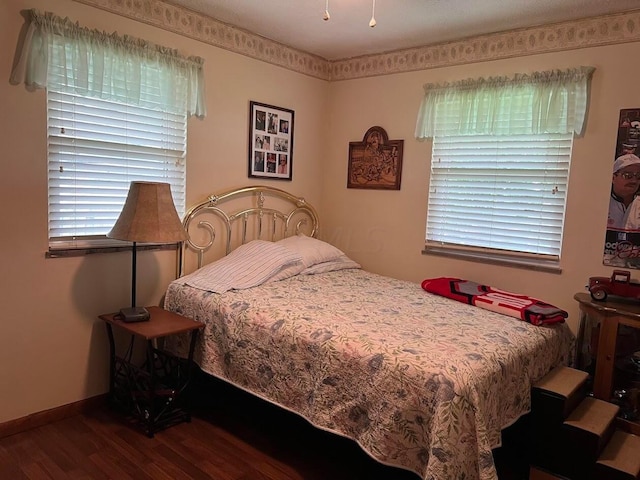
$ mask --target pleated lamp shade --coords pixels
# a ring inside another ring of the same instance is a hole
[[[119,217],[107,237],[125,241],[149,243],[175,243],[186,240],[188,236],[177,213],[173,200],[169,183],[135,181],[131,183],[127,198]]]

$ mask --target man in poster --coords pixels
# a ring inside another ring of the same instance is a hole
[[[603,261],[604,265],[629,268],[640,268],[640,158],[631,152],[630,147],[634,147],[633,152],[640,137],[640,128],[632,124],[640,117],[640,109],[625,109],[620,111],[620,117],[618,125],[618,138],[616,144],[616,157],[613,163],[612,176],[612,183]]]
[[[612,184],[607,228],[612,229],[625,229],[627,210],[634,200],[640,186],[640,158],[632,154],[627,154],[619,157],[615,160],[613,169]]]

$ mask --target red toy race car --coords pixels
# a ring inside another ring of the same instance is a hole
[[[623,270],[613,270],[611,277],[590,277],[588,287],[591,297],[597,301],[605,301],[608,295],[614,295],[622,297],[628,297],[640,299],[640,283],[631,282],[631,272]]]

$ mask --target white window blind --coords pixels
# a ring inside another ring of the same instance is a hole
[[[435,136],[433,140],[432,164],[429,193],[426,235],[427,244],[486,248],[559,258],[561,244],[573,134],[537,134],[507,136],[477,135]]]
[[[185,208],[185,167],[187,124],[186,112],[175,113],[144,107],[87,97],[64,91],[63,85],[50,85],[47,94],[48,118],[49,188],[49,236],[51,248],[83,247],[114,243],[104,237],[116,221],[124,204],[131,180],[169,182],[178,214],[183,215]]]

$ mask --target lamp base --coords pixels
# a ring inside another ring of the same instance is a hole
[[[150,315],[148,311],[143,307],[130,307],[128,308],[124,308],[120,310],[120,314],[122,321],[128,323],[146,321],[150,320]]]

